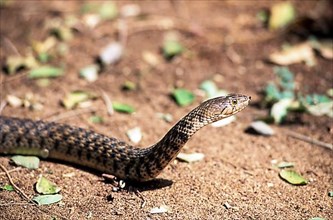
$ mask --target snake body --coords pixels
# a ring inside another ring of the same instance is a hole
[[[204,102],[190,112],[171,128],[167,134],[157,143],[147,148],[137,148],[115,138],[110,137],[85,129],[52,122],[36,121],[31,120],[0,116],[0,154],[12,154],[35,155],[44,158],[49,158],[61,160],[95,169],[105,173],[111,174],[121,179],[141,182],[150,180],[157,176],[176,156],[181,149],[194,133],[204,126],[208,124],[235,114],[245,108],[250,101],[250,97],[244,95],[232,94],[211,99]]]

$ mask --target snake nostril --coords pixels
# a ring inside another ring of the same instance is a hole
[[[248,100],[251,100],[251,96],[247,97],[250,99]]]

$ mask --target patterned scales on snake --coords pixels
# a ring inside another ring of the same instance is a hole
[[[238,113],[246,107],[249,103],[250,97],[244,95],[234,94],[214,98],[204,102],[190,112],[171,128],[167,134],[157,143],[147,148],[136,148],[122,141],[85,129],[52,122],[37,121],[0,116],[0,154],[11,154],[36,155],[45,158],[50,158],[65,161],[95,169],[105,173],[111,174],[121,179],[141,182],[150,180],[157,176],[176,156],[184,145],[191,137],[198,130],[206,125]]]

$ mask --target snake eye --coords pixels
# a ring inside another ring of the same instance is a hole
[[[234,99],[230,102],[232,102],[232,105],[237,105],[238,104],[238,100],[236,99]]]

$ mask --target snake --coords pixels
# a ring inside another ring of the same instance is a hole
[[[161,172],[178,154],[187,141],[199,130],[206,125],[231,116],[241,111],[249,104],[251,97],[239,94],[228,94],[230,95],[216,97],[203,102],[178,121],[157,143],[145,148],[133,146],[121,140],[98,133],[90,130],[59,123],[18,118],[4,116],[0,116],[0,154],[5,155],[11,155],[15,154],[24,155],[34,155],[45,159],[49,158],[82,166],[112,175],[122,180],[141,182],[152,180],[161,173]]]

